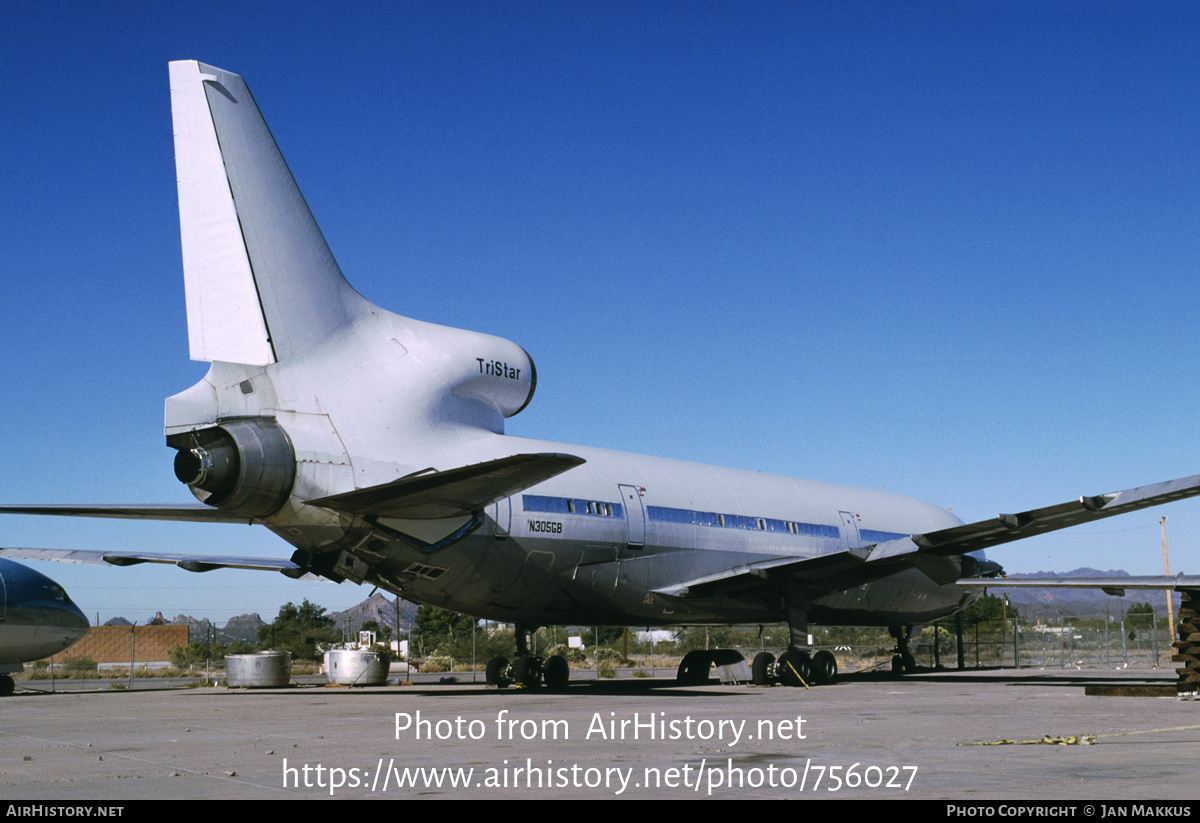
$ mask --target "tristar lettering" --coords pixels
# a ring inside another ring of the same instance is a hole
[[[521,370],[520,368],[511,367],[508,363],[497,360],[486,360],[483,358],[476,358],[479,365],[479,372],[488,376],[501,377],[519,381]]]

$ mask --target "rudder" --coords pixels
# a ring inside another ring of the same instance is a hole
[[[180,61],[169,64],[190,353],[191,359],[264,365],[288,359],[315,347],[348,325],[365,302],[346,281],[246,85],[239,76],[195,61]]]

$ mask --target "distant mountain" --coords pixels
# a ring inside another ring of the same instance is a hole
[[[342,628],[349,627],[351,633],[357,632],[363,623],[374,619],[380,626],[391,627],[395,632],[397,611],[396,600],[387,598],[382,592],[377,592],[358,605],[344,611],[329,614]],[[415,624],[416,605],[400,598],[399,603],[399,617],[401,631],[410,631]]]
[[[1086,616],[1121,615],[1134,603],[1149,603],[1156,611],[1165,613],[1166,599],[1162,592],[1152,591],[1128,590],[1125,597],[1110,596],[1099,590],[1081,589],[1004,589],[1001,580],[997,586],[988,588],[988,594],[1007,595],[1009,602],[1017,607],[1022,617],[1043,618],[1066,616]],[[1009,575],[1013,579],[1042,577],[1055,579],[1085,577],[1131,577],[1129,573],[1122,570],[1099,570],[1085,567],[1062,573],[1054,572],[1016,573]],[[1174,606],[1178,615],[1179,599],[1177,593],[1174,598]]]
[[[237,616],[230,619],[222,631],[222,635],[231,639],[223,642],[232,642],[239,641],[249,643],[257,643],[259,629],[267,624],[263,621],[257,613],[251,613]]]
[[[267,625],[256,612],[237,616],[230,619],[224,628],[218,628],[206,618],[199,619],[186,615],[178,615],[170,621],[170,625],[188,625],[190,641],[201,642],[209,637],[224,644],[236,642],[257,643],[260,628]],[[328,613],[340,628],[348,629],[351,634],[356,634],[363,623],[374,619],[379,625],[395,629],[397,610],[395,600],[387,598],[379,591],[358,605],[344,611]],[[416,605],[402,599],[398,601],[401,631],[412,630],[415,621]],[[128,626],[132,623],[124,617],[114,617],[104,624],[111,626]],[[160,611],[153,619],[162,622],[167,622]],[[139,625],[146,625],[152,621],[139,621]]]

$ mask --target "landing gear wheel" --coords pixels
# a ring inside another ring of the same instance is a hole
[[[772,685],[773,680],[771,670],[775,662],[775,658],[773,654],[764,651],[756,655],[752,663],[751,671],[752,673],[752,681],[754,685],[763,686]]]
[[[813,677],[816,685],[828,685],[836,682],[838,671],[837,662],[835,656],[827,650],[823,650],[816,653],[812,662]]]
[[[526,688],[536,688],[542,683],[542,661],[539,657],[527,655],[518,657],[513,663],[513,681]]]
[[[555,689],[565,688],[569,680],[570,673],[568,661],[562,655],[555,655],[546,660],[543,672],[543,681],[548,688]]]
[[[892,657],[891,664],[891,669],[893,674],[899,676],[904,675],[905,669],[904,660],[902,656],[897,654]]]
[[[487,684],[503,689],[510,685],[509,674],[509,663],[507,659],[503,657],[495,657],[490,659],[487,663],[485,671],[485,679]]]
[[[15,690],[15,681],[10,675],[0,675],[0,696],[8,696],[13,694]]]
[[[780,657],[778,665],[778,676],[781,684],[789,686],[806,686],[812,682],[812,662],[808,653],[788,650]]]

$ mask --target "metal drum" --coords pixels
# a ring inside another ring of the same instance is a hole
[[[291,653],[286,651],[265,651],[253,653],[230,655],[225,657],[226,680],[229,687],[259,688],[282,687],[288,685],[290,680],[292,657]]]
[[[343,650],[328,650],[324,657],[325,670],[328,681],[332,684],[365,686],[385,684],[389,673],[390,659],[388,655],[364,650]]]

